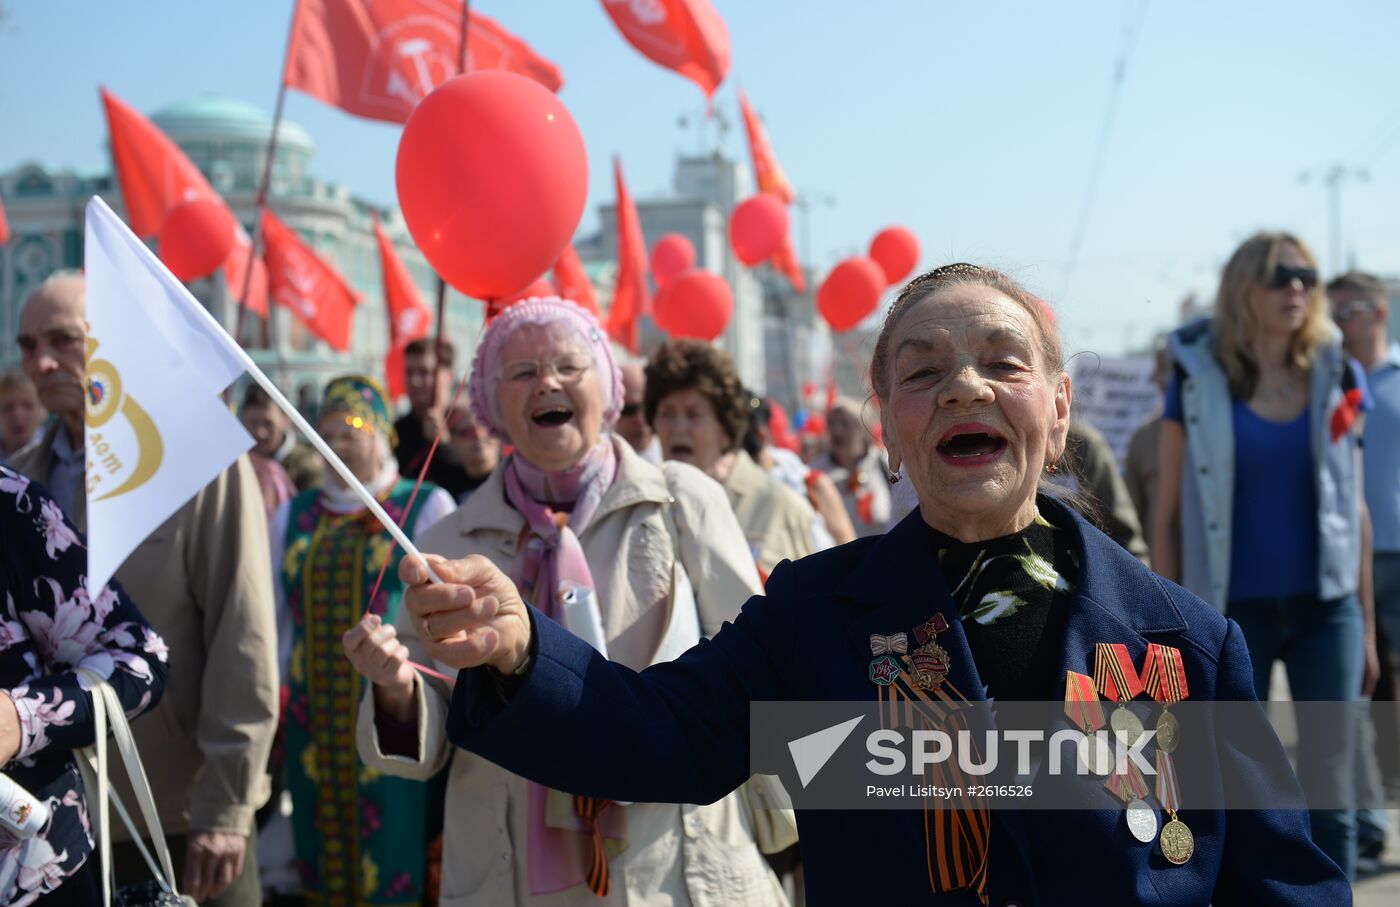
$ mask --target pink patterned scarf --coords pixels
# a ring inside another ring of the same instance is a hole
[[[611,441],[605,436],[576,466],[564,472],[546,473],[514,453],[507,462],[504,473],[507,498],[526,520],[527,528],[522,532],[513,579],[527,599],[554,620],[565,623],[565,597],[585,593],[597,602],[593,579],[577,535],[589,525],[603,497],[617,475],[617,457]],[[572,810],[551,809],[551,791],[540,785],[530,782],[528,808],[528,869],[531,894],[537,896],[561,891],[589,881],[595,845],[601,839],[625,839],[622,810],[608,807],[591,823]]]

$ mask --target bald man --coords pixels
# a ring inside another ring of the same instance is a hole
[[[258,483],[246,455],[204,488],[134,550],[115,576],[169,647],[172,682],[157,708],[133,722],[133,730],[185,892],[206,905],[258,905],[261,895],[252,838],[254,813],[268,797],[266,766],[278,712],[278,673],[272,581],[266,523]],[[86,532],[84,408],[85,404],[85,280],[78,272],[63,272],[50,277],[27,297],[20,315],[18,339],[23,367],[45,407],[57,417],[38,445],[13,460],[11,467],[46,485],[74,522]],[[143,882],[151,874],[120,823],[113,830],[117,884]],[[111,779],[128,805],[136,802],[119,771]]]

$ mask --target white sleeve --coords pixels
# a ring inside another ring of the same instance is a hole
[[[432,492],[424,501],[413,527],[410,536],[416,543],[430,527],[457,510],[457,504],[446,490],[439,488],[434,488]]]
[[[279,675],[281,684],[287,685],[293,641],[293,624],[287,604],[282,574],[282,562],[285,555],[285,540],[290,514],[290,501],[281,504],[269,519],[269,544],[277,630]]]

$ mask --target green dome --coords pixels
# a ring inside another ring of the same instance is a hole
[[[188,139],[215,140],[248,139],[260,143],[267,142],[273,121],[257,106],[225,96],[207,95],[169,105],[152,115],[152,120],[177,143]],[[295,148],[309,153],[315,148],[311,137],[302,126],[284,118],[279,128],[278,141],[280,147]]]

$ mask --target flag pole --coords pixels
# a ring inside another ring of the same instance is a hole
[[[447,286],[445,281],[439,274],[437,278],[436,317],[436,335],[434,353],[435,369],[437,365],[437,354],[441,347],[445,334],[446,306],[446,294]],[[461,75],[466,72],[470,14],[470,0],[463,0],[460,21],[457,75]],[[435,382],[433,405],[437,404]]]
[[[260,254],[259,246],[261,241],[263,212],[267,205],[271,176],[287,90],[286,70],[291,56],[292,44],[301,10],[301,0],[297,0],[294,4],[279,82],[279,87],[263,170],[254,201],[254,211],[250,253],[244,275],[237,320],[235,340],[241,348],[242,332],[247,309],[247,300],[254,268]],[[273,302],[269,297],[267,301],[267,314],[265,324],[268,336],[268,345],[273,348],[279,379],[285,378],[283,356],[276,330]]]

